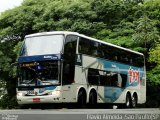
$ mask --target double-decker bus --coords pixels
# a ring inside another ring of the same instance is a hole
[[[17,92],[17,100],[19,104],[28,104],[51,103],[77,103],[81,105],[88,103],[94,106],[96,103],[101,103],[123,104],[127,107],[136,107],[137,104],[145,103],[146,99],[146,75],[144,59],[144,54],[134,51],[118,46],[83,35],[75,32],[59,31],[51,32],[45,32],[28,35],[26,36],[23,44],[21,50],[20,55],[18,59],[18,82],[16,90]]]

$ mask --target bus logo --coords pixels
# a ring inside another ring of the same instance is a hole
[[[57,59],[57,56],[44,56],[44,59]]]
[[[129,78],[129,83],[132,84],[134,82],[138,82],[139,85],[140,83],[140,71],[138,70],[139,71],[135,70],[134,70],[130,68],[128,72]]]

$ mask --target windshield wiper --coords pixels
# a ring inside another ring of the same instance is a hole
[[[31,85],[27,82],[24,82],[20,85],[29,86]]]
[[[25,81],[22,83],[27,85],[30,86],[30,85],[34,80],[33,78],[32,80]]]

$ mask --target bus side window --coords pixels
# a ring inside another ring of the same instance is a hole
[[[122,79],[122,87],[125,87],[126,85],[127,79],[127,75],[123,74],[120,74]]]
[[[88,71],[88,83],[91,85],[99,85],[99,78],[100,76],[97,69],[95,69],[89,68]]]
[[[109,72],[103,71],[100,70],[99,72],[100,76],[99,85],[102,86],[110,86],[111,82],[110,84],[110,74],[107,73]]]
[[[118,81],[117,85],[118,87],[122,87],[122,78],[120,74],[118,74]]]
[[[111,82],[111,86],[118,87],[125,87],[126,85],[127,79],[127,75],[123,74],[114,73],[110,73],[113,74],[111,76],[111,80],[110,78]]]
[[[118,74],[116,73],[111,73],[111,86],[117,87],[118,85]]]
[[[90,52],[88,44],[89,46],[90,43],[88,42],[90,41],[84,38],[80,37],[79,40],[78,52],[84,54],[89,54],[87,55],[91,54],[88,52]]]

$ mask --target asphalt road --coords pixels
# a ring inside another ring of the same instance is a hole
[[[36,109],[25,109],[7,110],[0,110],[0,120],[160,120],[160,109],[154,109],[156,108],[150,109],[143,109],[139,108],[141,109],[50,109],[46,110]]]

